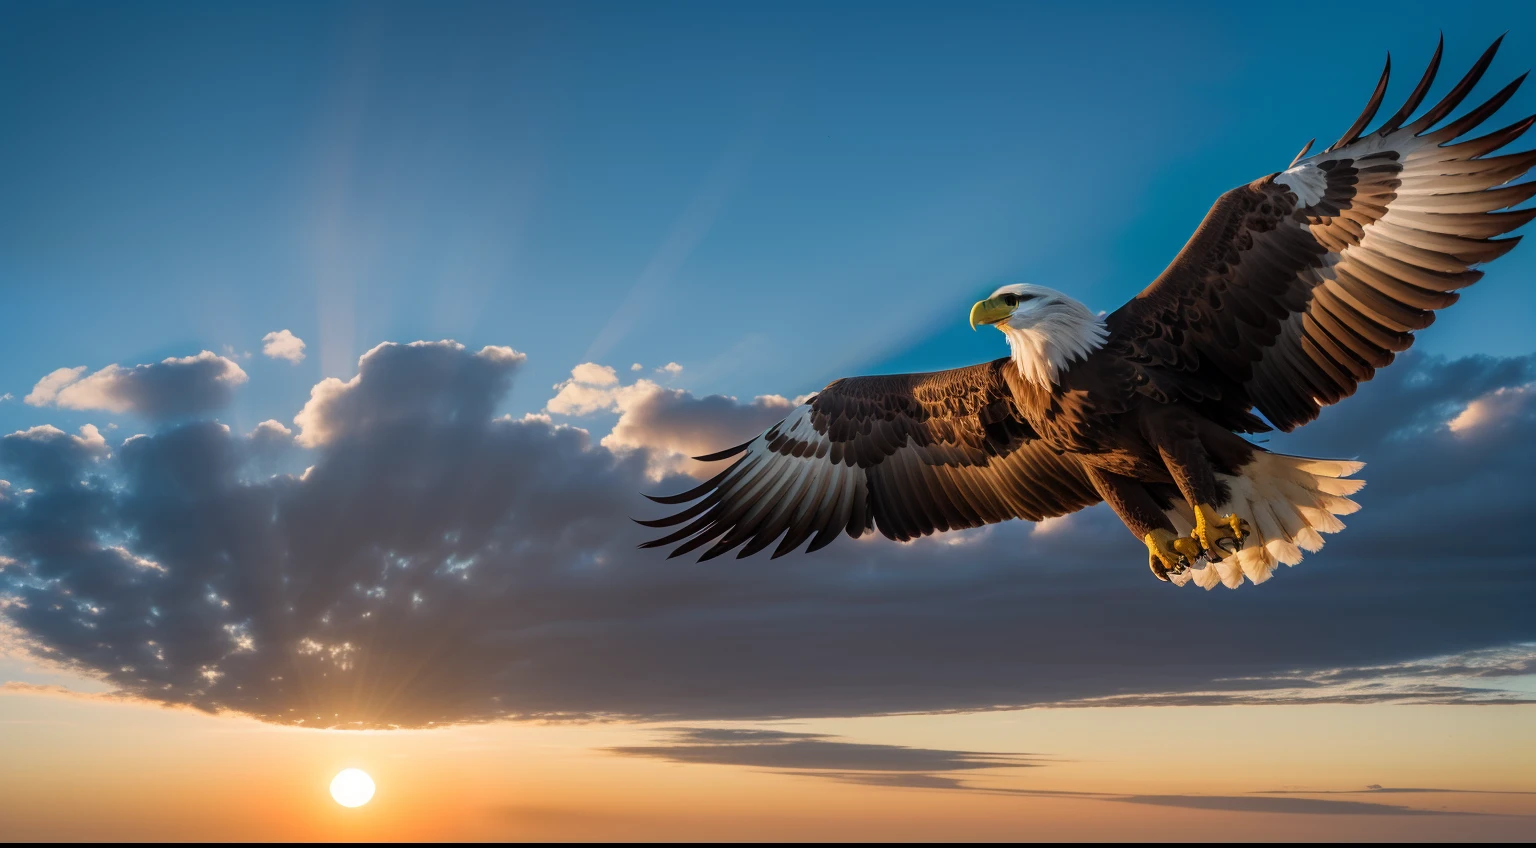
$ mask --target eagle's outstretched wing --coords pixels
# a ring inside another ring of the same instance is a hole
[[[1536,217],[1536,209],[1497,212],[1536,196],[1536,182],[1508,186],[1536,164],[1536,151],[1489,156],[1526,132],[1536,116],[1472,140],[1456,141],[1498,111],[1524,79],[1524,74],[1481,105],[1439,129],[1431,130],[1461,103],[1486,70],[1498,46],[1497,40],[1457,85],[1422,116],[1406,124],[1432,84],[1441,56],[1440,48],[1406,103],[1376,131],[1362,135],[1385,95],[1390,62],[1362,115],[1339,141],[1320,154],[1296,160],[1289,169],[1227,192],[1218,200],[1186,246],[1157,280],[1108,319],[1110,349],[1136,366],[1141,390],[1157,398],[1189,402],[1236,429],[1265,429],[1245,411],[1253,407],[1286,432],[1317,417],[1321,408],[1348,396],[1413,342],[1412,332],[1429,326],[1436,311],[1458,300],[1456,292],[1482,277],[1471,266],[1495,259],[1514,247],[1519,237],[1497,238]]]
[[[738,556],[755,554],[783,536],[773,555],[784,555],[811,539],[808,550],[819,550],[843,531],[856,538],[874,527],[891,539],[907,540],[944,530],[975,527],[1012,518],[1035,520],[1070,513],[1100,500],[1076,459],[1046,448],[1020,416],[1003,374],[1007,358],[974,366],[933,373],[848,378],[835,381],[772,428],[743,445],[700,459],[715,460],[741,455],[729,468],[697,487],[676,496],[651,498],[663,504],[697,503],[669,517],[639,523],[653,527],[686,526],[641,547],[678,546],[671,556],[681,555],[712,543],[700,560],[713,558],[745,544]]]

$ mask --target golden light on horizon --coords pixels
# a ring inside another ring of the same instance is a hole
[[[330,791],[333,798],[337,803],[350,808],[363,806],[371,800],[375,792],[375,785],[371,777],[360,769],[348,768],[337,774],[330,784]]]

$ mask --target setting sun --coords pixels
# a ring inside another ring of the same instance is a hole
[[[375,784],[369,775],[359,769],[349,768],[337,774],[330,785],[330,792],[335,801],[345,807],[359,807],[369,803],[375,792]]]

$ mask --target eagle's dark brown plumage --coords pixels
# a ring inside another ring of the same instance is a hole
[[[1008,335],[1014,357],[938,373],[847,378],[834,382],[783,421],[743,445],[701,459],[738,458],[728,469],[688,492],[654,501],[692,506],[646,526],[680,528],[645,546],[677,545],[673,556],[701,549],[705,560],[738,548],[742,557],[776,544],[773,555],[822,548],[843,531],[856,538],[874,528],[898,541],[1016,518],[1038,521],[1106,500],[1147,547],[1154,573],[1207,585],[1266,579],[1275,562],[1293,562],[1342,525],[1332,516],[1352,511],[1357,481],[1340,480],[1359,465],[1270,454],[1233,434],[1301,427],[1386,365],[1483,273],[1471,268],[1509,252],[1519,239],[1500,237],[1536,217],[1536,209],[1503,211],[1536,195],[1536,182],[1509,185],[1536,164],[1536,151],[1491,156],[1530,129],[1536,115],[1472,140],[1459,140],[1501,108],[1525,76],[1440,129],[1432,129],[1462,103],[1493,60],[1497,40],[1443,99],[1411,123],[1439,68],[1440,47],[1407,102],[1375,131],[1363,134],[1384,98],[1391,59],[1359,120],[1329,149],[1223,195],[1169,267],[1139,295],[1100,322],[1068,298],[1035,286],[1006,287],[975,308]]]

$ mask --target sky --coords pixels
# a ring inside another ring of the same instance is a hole
[[[1536,65],[1536,13],[1525,3],[1398,4],[1367,22],[1326,22],[1291,5],[631,3],[0,4],[0,287],[8,321],[0,368],[0,615],[0,836],[19,839],[1524,838],[1536,837],[1536,564],[1522,530],[1536,510],[1536,341],[1536,253],[1518,247],[1358,394],[1267,447],[1367,461],[1361,513],[1321,552],[1262,586],[1208,592],[1153,581],[1142,548],[1105,508],[899,543],[844,539],[819,554],[699,563],[634,549],[648,534],[627,519],[661,515],[639,492],[678,491],[710,468],[687,458],[746,440],[837,376],[957,367],[1004,354],[1000,337],[968,328],[969,305],[1001,284],[1032,281],[1112,311],[1162,271],[1222,191],[1284,168],[1309,137],[1327,145],[1353,121],[1392,50],[1395,105],[1445,33],[1441,93],[1499,33],[1510,31],[1480,95]],[[366,808],[336,807],[324,787],[345,766],[368,769],[381,788]],[[1522,90],[1488,126],[1536,113],[1536,95]]]

